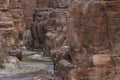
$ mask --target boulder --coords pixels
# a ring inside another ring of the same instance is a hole
[[[18,64],[19,62],[18,58],[17,58],[13,56],[8,56],[7,58],[6,56],[6,61],[7,63]]]
[[[59,64],[64,67],[71,68],[75,66],[68,61],[66,60],[61,60],[60,59]]]
[[[97,54],[93,56],[93,64],[96,66],[106,66],[110,64],[111,60],[111,56],[108,54]]]
[[[19,60],[22,60],[23,56],[22,51],[18,50],[10,50],[8,53],[9,56],[17,57]]]

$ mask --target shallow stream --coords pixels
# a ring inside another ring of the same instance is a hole
[[[24,63],[29,62],[30,62],[29,65],[34,66],[36,67],[38,64],[38,67],[42,66],[42,64],[47,66],[45,69],[34,72],[24,73],[26,74],[21,74],[9,77],[1,77],[0,80],[32,80],[32,78],[38,76],[42,74],[43,76],[43,74],[47,76],[47,72],[49,72],[53,73],[54,72],[53,68],[53,64],[50,60],[50,62],[48,61],[44,61],[34,60],[30,60],[25,57],[24,58],[26,59],[23,59],[23,63],[26,62]],[[32,63],[33,63],[33,64],[32,65]]]

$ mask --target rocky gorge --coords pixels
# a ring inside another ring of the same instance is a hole
[[[42,55],[46,56],[50,56],[52,58],[54,67],[54,76],[55,76],[61,80],[120,80],[119,73],[120,55],[119,57],[120,49],[120,45],[119,47],[120,39],[119,33],[120,19],[120,1],[118,0],[62,0],[0,0],[0,37],[2,42],[1,47],[1,55],[12,49],[20,49],[26,47],[26,49],[31,50],[36,50],[38,49],[44,53],[46,53]],[[53,80],[55,79],[51,79],[49,80]],[[6,56],[7,54],[3,55]],[[8,46],[3,46],[6,45]]]

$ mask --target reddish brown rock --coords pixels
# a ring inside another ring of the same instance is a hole
[[[60,77],[65,80],[115,80],[119,80],[119,71],[120,61],[119,57],[120,49],[120,34],[119,29],[120,21],[119,23],[120,17],[120,1],[118,0],[113,1],[111,0],[72,0],[74,1],[66,0],[11,0],[10,13],[9,10],[9,5],[10,4],[4,3],[0,9],[0,22],[0,27],[11,27],[15,27],[15,30],[14,30],[17,34],[21,33],[22,35],[24,26],[26,25],[32,33],[33,43],[34,48],[39,48],[48,52],[52,51],[51,52],[51,55],[53,59],[55,70],[56,75]],[[13,44],[14,42],[13,38],[11,38],[11,34],[8,38],[11,42],[8,44]],[[11,32],[11,28],[10,29],[4,29],[5,30],[10,30]],[[8,21],[6,23],[6,20],[10,20]],[[5,16],[8,15],[7,17]]]
[[[117,36],[113,36],[113,34],[115,35],[119,35],[119,30],[117,25],[119,25],[119,15],[116,15],[116,13],[119,13],[119,5],[118,7],[119,1],[105,1],[107,2],[101,1],[82,1],[78,0],[79,3],[74,4],[70,10],[70,23],[68,27],[68,35],[67,40],[69,45],[72,49],[71,54],[73,64],[74,62],[75,68],[71,69],[70,74],[68,78],[65,79],[68,80],[102,80],[106,80],[106,77],[108,80],[112,80],[112,79],[116,80],[120,77],[114,76],[119,74],[115,73],[113,73],[117,67],[117,65],[119,64],[119,60],[117,63],[116,61],[117,58],[116,58],[119,54],[119,48],[118,46],[116,51],[115,46],[115,45],[119,45],[119,39]],[[103,66],[98,66],[98,65],[102,65]],[[113,32],[115,31],[116,33]],[[116,52],[117,50],[117,54]]]
[[[25,18],[24,18],[26,26],[27,27],[29,27],[30,29],[31,24],[33,21],[33,14],[36,7],[37,6],[36,1],[37,0],[22,0],[21,3],[22,4],[22,8],[24,15]]]

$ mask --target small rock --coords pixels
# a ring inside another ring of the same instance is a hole
[[[71,68],[74,67],[69,61],[65,60],[60,60],[59,64],[63,65],[62,66]]]
[[[44,52],[39,52],[39,55],[43,56],[44,54]]]
[[[19,62],[18,58],[12,56],[8,56],[7,58],[6,56],[6,61],[7,63],[18,64]]]

